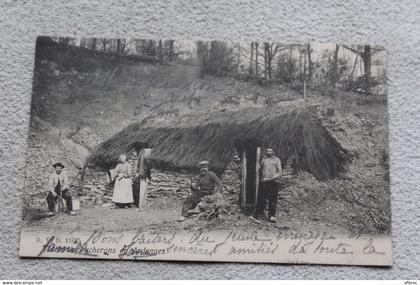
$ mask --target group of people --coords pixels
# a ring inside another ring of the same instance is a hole
[[[133,176],[132,167],[125,154],[121,154],[117,166],[109,171],[110,180],[114,182],[113,194],[112,200],[116,208],[126,208],[133,204],[139,207],[140,212],[146,204],[147,194],[147,186],[148,182],[151,178],[151,166],[148,159],[151,149],[142,149],[137,155],[137,162],[135,174]],[[259,188],[255,212],[252,218],[260,220],[265,218],[265,209],[268,203],[268,220],[276,224],[277,197],[280,186],[279,181],[282,175],[282,167],[280,159],[276,157],[272,148],[267,148],[264,156],[261,161],[259,170],[260,180]],[[221,181],[214,172],[209,170],[209,161],[201,161],[198,165],[200,170],[199,174],[190,184],[190,194],[186,199],[183,204],[181,216],[176,221],[181,222],[188,218],[190,211],[195,208],[204,196],[211,195],[216,193],[222,197],[223,186]],[[73,215],[77,214],[73,211],[72,200],[70,193],[68,176],[62,170],[65,166],[59,162],[52,166],[56,169],[50,176],[48,185],[49,189],[47,197],[48,209],[49,209],[48,216],[54,215],[56,204],[61,198],[65,200],[68,214]]]
[[[122,153],[119,157],[119,162],[115,168],[110,170],[109,171],[110,182],[114,184],[112,200],[116,208],[127,208],[134,203],[139,209],[139,211],[143,210],[146,204],[146,200],[148,191],[148,183],[151,178],[151,165],[148,159],[152,149],[146,148],[135,153],[137,160],[137,164],[135,167],[135,172],[133,173],[131,164],[129,162],[126,155]]]
[[[119,161],[115,168],[109,170],[108,173],[110,181],[113,185],[113,190],[112,201],[116,208],[125,208],[129,207],[133,204],[137,206],[141,210],[145,207],[147,195],[148,182],[151,178],[151,165],[147,158],[150,153],[151,149],[146,148],[134,154],[137,156],[137,164],[135,167],[136,171],[133,173],[131,165],[127,159],[126,153],[119,156]],[[70,192],[70,188],[68,176],[63,170],[64,166],[61,162],[57,162],[53,166],[55,170],[49,177],[48,188],[48,193],[46,198],[48,206],[48,217],[53,216],[57,210],[56,206],[64,200],[66,204],[66,208],[65,212],[71,215],[77,215],[73,208],[73,201]]]
[[[251,217],[257,220],[261,220],[265,219],[265,209],[268,208],[267,214],[267,218],[270,222],[275,223],[277,222],[277,204],[278,194],[280,187],[280,182],[283,172],[281,161],[275,154],[273,148],[267,147],[264,156],[260,161],[259,176],[260,180],[256,206],[254,213]],[[182,212],[182,216],[176,220],[180,222],[185,220],[189,214],[189,210],[194,209],[204,196],[211,195],[215,193],[222,194],[223,188],[222,183],[215,173],[209,170],[209,161],[203,161],[199,163],[200,173],[196,178],[196,182],[190,185],[191,193],[184,202]],[[238,156],[236,159],[240,159]]]

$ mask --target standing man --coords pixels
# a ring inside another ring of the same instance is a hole
[[[202,161],[199,163],[200,173],[196,178],[196,182],[190,185],[191,193],[187,198],[183,204],[182,216],[177,219],[178,222],[184,221],[188,215],[188,211],[195,208],[200,201],[202,197],[214,194],[215,187],[217,187],[217,192],[222,193],[223,188],[222,183],[215,173],[209,170],[209,161]]]
[[[264,156],[261,162],[261,167],[260,171],[261,175],[261,179],[260,188],[258,194],[257,206],[255,214],[255,219],[260,219],[264,216],[264,212],[266,204],[266,201],[268,201],[268,213],[269,221],[275,223],[277,222],[276,214],[277,202],[277,197],[280,185],[279,180],[282,175],[282,171],[281,162],[279,158],[274,155],[273,148],[267,148]]]
[[[71,215],[77,215],[73,210],[72,205],[72,198],[69,191],[69,180],[67,174],[63,171],[64,165],[60,162],[53,164],[55,171],[50,175],[48,185],[48,189],[49,191],[46,199],[47,201],[49,211],[46,216],[54,216],[55,205],[60,198],[60,194],[63,199],[65,200],[67,209],[67,213]]]

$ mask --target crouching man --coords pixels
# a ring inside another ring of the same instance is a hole
[[[62,201],[59,201],[60,197],[61,192],[61,197],[65,200],[67,209],[67,213],[71,215],[77,215],[73,210],[72,205],[72,198],[70,194],[69,187],[69,180],[67,174],[63,171],[64,165],[59,162],[53,165],[55,171],[50,175],[48,185],[48,189],[49,191],[47,197],[48,211],[47,216],[53,216],[55,211],[55,207],[56,203]]]
[[[191,193],[183,203],[182,216],[177,219],[178,222],[184,221],[188,215],[188,211],[194,209],[201,200],[201,198],[205,196],[214,194],[216,186],[217,192],[221,194],[223,189],[222,183],[215,173],[209,170],[209,161],[202,161],[199,163],[200,173],[196,178],[196,181],[190,185]]]

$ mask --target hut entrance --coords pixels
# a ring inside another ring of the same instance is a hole
[[[257,202],[258,189],[259,183],[259,168],[260,164],[261,148],[254,145],[246,145],[242,150],[242,158],[241,171],[242,175],[241,180],[241,206],[246,212],[250,212],[254,210]]]

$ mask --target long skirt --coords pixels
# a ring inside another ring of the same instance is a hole
[[[125,204],[132,203],[135,201],[133,200],[132,185],[131,178],[121,178],[123,179],[116,178],[114,188],[112,200],[114,203],[118,203]]]
[[[140,190],[139,197],[139,208],[146,206],[146,202],[148,190],[148,178],[140,178],[140,183],[139,192]]]

